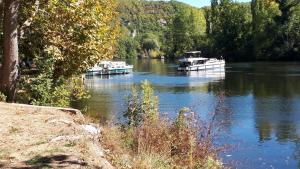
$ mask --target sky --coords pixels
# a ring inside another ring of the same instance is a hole
[[[210,0],[178,0],[178,1],[186,3],[192,5],[192,6],[201,7],[210,5]],[[236,0],[239,2],[248,2],[251,0]]]

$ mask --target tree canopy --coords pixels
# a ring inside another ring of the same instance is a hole
[[[18,32],[17,36],[13,36],[19,40],[17,46],[21,47],[18,53],[14,57],[19,59],[15,64],[19,66],[22,73],[21,79],[16,79],[20,76],[14,76],[14,86],[19,80],[19,89],[25,90],[29,95],[35,93],[42,93],[50,95],[60,89],[68,90],[65,85],[62,89],[62,85],[69,83],[71,78],[82,73],[103,59],[111,59],[115,53],[115,45],[119,32],[119,27],[118,16],[116,12],[116,4],[114,0],[68,0],[64,1],[54,0],[47,1],[43,0],[30,0],[28,1],[15,1],[20,3],[17,11],[19,17],[17,26]],[[28,76],[23,70],[28,63],[30,69],[35,68],[34,76]],[[37,97],[40,94],[27,96],[33,100],[45,98],[45,96]],[[11,73],[2,71],[1,77],[10,77]],[[10,29],[12,26],[5,24],[10,22],[4,22],[4,37],[5,35],[5,28]],[[11,57],[4,54],[1,60],[6,60]],[[7,93],[6,89],[2,87],[2,93]],[[4,1],[4,6],[9,5],[8,1]],[[31,84],[37,84],[36,88],[33,89]],[[1,16],[5,12],[0,8]],[[1,30],[0,38],[2,38],[2,32]],[[2,65],[3,70],[7,68]],[[3,28],[1,23],[0,29]],[[70,92],[65,93],[70,94]]]

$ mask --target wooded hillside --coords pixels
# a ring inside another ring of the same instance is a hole
[[[204,55],[217,57],[222,56],[231,61],[277,60],[300,60],[300,6],[298,0],[253,0],[249,3],[240,3],[230,0],[211,0],[211,7],[196,8],[180,2],[172,1],[167,2],[163,1],[128,0],[118,0],[118,10],[122,28],[122,35],[118,42],[117,55],[120,58],[148,57],[155,58],[160,56],[164,56],[169,58],[180,57],[185,51],[194,50],[202,50]]]
[[[117,56],[123,58],[133,58],[138,56],[145,57],[153,57],[166,56],[174,57],[174,48],[177,48],[178,54],[182,54],[186,49],[178,43],[179,46],[173,47],[173,41],[180,41],[189,45],[190,50],[195,47],[191,42],[192,36],[197,36],[204,35],[206,31],[206,22],[204,14],[205,14],[204,10],[193,7],[186,4],[174,1],[169,2],[159,1],[118,0],[118,10],[122,27],[122,36],[119,41]]]

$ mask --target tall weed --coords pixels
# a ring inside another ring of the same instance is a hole
[[[103,143],[110,149],[116,149],[115,146],[119,147],[119,151],[113,150],[118,153],[121,148],[123,153],[128,154],[127,158],[130,164],[126,164],[127,167],[136,168],[191,168],[202,168],[215,169],[222,168],[222,164],[217,156],[217,150],[213,144],[214,116],[208,121],[202,120],[195,116],[194,112],[187,108],[183,108],[178,114],[174,122],[160,115],[158,109],[158,100],[157,96],[154,96],[153,89],[148,81],[144,81],[141,86],[141,90],[139,93],[137,86],[133,87],[131,95],[128,98],[128,107],[123,117],[127,118],[128,123],[119,128],[119,133],[117,138],[106,138]],[[120,140],[119,143],[112,143],[117,140]],[[122,166],[117,166],[118,168],[122,168]],[[118,161],[125,161],[123,160],[115,160]],[[107,132],[103,137],[108,134]],[[110,141],[112,139],[115,141]]]

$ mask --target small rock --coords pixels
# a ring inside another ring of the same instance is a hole
[[[80,125],[82,126],[84,130],[93,135],[96,135],[100,133],[100,131],[97,127],[90,125]]]

